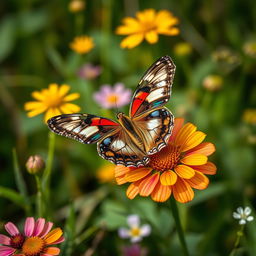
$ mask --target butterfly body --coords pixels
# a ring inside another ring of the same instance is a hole
[[[170,99],[171,88],[175,70],[175,66],[169,56],[164,56],[155,62],[144,75],[139,84],[134,94],[130,108],[129,115],[119,112],[117,115],[117,122],[113,120],[88,114],[65,114],[54,117],[48,120],[48,125],[51,130],[57,134],[71,138],[83,143],[88,144],[97,143],[97,149],[100,156],[113,163],[133,167],[146,166],[149,162],[149,156],[156,153],[166,146],[172,131],[174,118],[171,112],[163,106]]]

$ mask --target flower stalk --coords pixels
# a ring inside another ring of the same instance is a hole
[[[181,223],[178,209],[177,204],[174,198],[172,197],[171,196],[170,202],[172,213],[176,226],[177,231],[179,239],[183,252],[183,253],[185,256],[189,256],[189,254],[185,238]]]

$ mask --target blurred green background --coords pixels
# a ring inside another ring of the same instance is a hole
[[[153,1],[125,0],[121,1],[107,0],[86,0],[84,10],[77,12],[70,11],[70,1],[66,0],[44,1],[40,0],[2,0],[0,4],[0,105],[1,130],[0,165],[0,229],[3,234],[3,223],[10,221],[22,222],[27,215],[23,199],[16,196],[15,191],[19,193],[14,168],[12,150],[16,148],[20,170],[24,178],[31,201],[35,201],[36,187],[34,177],[26,172],[25,163],[30,155],[39,154],[46,160],[48,147],[48,129],[43,120],[43,114],[29,119],[24,109],[24,103],[32,100],[31,92],[45,88],[51,83],[69,84],[72,92],[77,92],[82,95],[75,103],[81,107],[81,112],[113,117],[116,112],[103,110],[93,99],[92,95],[104,84],[112,84],[122,82],[134,91],[139,80],[148,67],[158,58],[165,55],[171,56],[176,66],[176,70],[171,99],[167,105],[176,117],[182,117],[194,123],[199,129],[207,134],[207,140],[216,144],[216,152],[211,159],[218,167],[217,175],[210,177],[210,185],[205,191],[197,191],[193,201],[179,207],[189,249],[190,255],[228,255],[234,244],[239,224],[232,217],[232,212],[239,206],[249,206],[254,209],[256,201],[256,167],[255,162],[256,128],[256,79],[256,2],[248,0],[242,1],[231,0],[225,1],[218,0],[202,1],[191,0],[171,1],[165,0]],[[103,231],[104,236],[98,244],[94,255],[121,255],[121,247],[130,244],[118,237],[116,229],[125,225],[127,215],[133,213],[139,214],[143,221],[152,225],[152,234],[141,243],[147,249],[149,255],[181,255],[180,247],[168,203],[158,204],[146,198],[127,199],[125,195],[125,186],[118,186],[113,183],[101,184],[97,178],[96,172],[105,162],[97,154],[95,145],[86,146],[57,135],[51,182],[52,203],[49,207],[49,217],[65,229],[67,241],[62,248],[62,255],[83,255],[92,245],[96,235]],[[174,37],[161,36],[156,44],[151,45],[145,42],[130,50],[120,48],[120,42],[124,37],[115,34],[115,30],[125,16],[134,16],[136,12],[147,8],[166,9],[172,12],[179,20],[180,34]],[[256,221],[247,224],[245,236],[242,240],[242,249],[237,255],[256,255]],[[75,54],[68,46],[74,37],[83,34],[89,35],[94,39],[95,47],[92,51],[84,55]],[[85,62],[101,66],[102,72],[100,76],[92,80],[82,78],[77,75],[77,71]],[[34,203],[30,213],[34,213]]]

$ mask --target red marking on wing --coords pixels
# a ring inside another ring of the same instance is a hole
[[[108,119],[102,118],[94,118],[91,120],[91,124],[89,125],[94,126],[102,125],[109,126],[118,126],[119,124],[115,122]]]
[[[148,92],[139,92],[141,93],[137,94],[135,98],[133,99],[131,111],[131,116],[134,116],[137,111],[146,98],[149,94]]]

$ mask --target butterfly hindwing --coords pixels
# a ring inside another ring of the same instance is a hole
[[[133,96],[132,102],[130,106],[130,117],[135,117],[151,109],[160,107],[164,105],[169,100],[171,92],[171,88],[174,76],[175,70],[175,66],[173,62],[169,56],[164,56],[158,60],[149,68],[140,81],[136,90]]]
[[[144,144],[145,150],[149,156],[150,155],[159,152],[162,148],[166,146],[172,131],[174,124],[174,117],[170,111],[166,108],[157,108],[159,109],[154,109],[143,114],[133,119],[134,124],[139,131],[142,135],[142,137]]]
[[[108,134],[116,131],[116,132],[120,130],[120,125],[117,123],[109,119],[100,117],[94,115],[86,114],[64,114],[62,115],[56,116],[48,120],[48,125],[51,130],[56,133],[60,135],[74,139],[80,142],[85,144],[89,144],[96,143],[104,138]]]
[[[139,149],[125,132],[124,130],[120,130],[120,132],[111,134],[110,136],[105,137],[102,141],[97,144],[97,149],[100,156],[107,160],[113,162],[111,163],[132,167],[137,167],[146,165],[149,161],[149,158]]]

